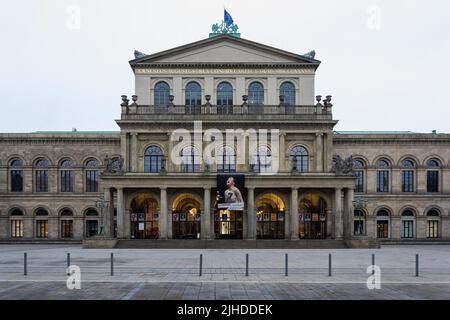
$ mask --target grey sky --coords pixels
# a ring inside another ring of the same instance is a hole
[[[333,94],[335,118],[340,119],[337,130],[406,130],[428,132],[435,128],[440,132],[450,132],[450,104],[446,95],[450,82],[450,2],[446,0],[339,0],[278,0],[274,1],[246,0],[159,1],[141,0],[16,0],[2,3],[0,14],[0,37],[2,45],[0,56],[1,132],[28,132],[38,130],[69,130],[73,127],[83,130],[119,130],[113,119],[119,118],[120,94],[133,94],[134,88],[133,74],[128,64],[135,48],[148,54],[206,38],[212,24],[222,19],[224,4],[239,26],[243,38],[302,54],[314,49],[317,53],[316,58],[322,61],[316,80],[316,94]],[[68,9],[73,5],[80,7],[81,27],[75,30]]]

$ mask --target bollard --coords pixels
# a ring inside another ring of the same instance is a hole
[[[419,277],[419,254],[416,254],[415,261],[415,265],[416,269],[415,276],[418,277]]]
[[[375,255],[373,252],[372,257],[372,266],[375,266]],[[375,272],[375,271],[373,268],[372,273],[373,276]]]
[[[329,256],[328,267],[328,276],[331,277],[332,275],[332,255],[330,252]]]
[[[249,274],[249,256],[250,255],[246,254],[246,271],[245,276],[248,276]]]
[[[114,276],[114,260],[113,262],[114,257],[113,253],[111,253],[110,260],[111,264],[110,267],[111,271],[110,269],[110,275],[113,276]]]
[[[287,278],[288,274],[288,255],[286,252],[285,257],[285,275]]]
[[[70,262],[70,253],[67,253],[67,267],[70,267],[71,263]]]
[[[204,255],[200,254],[200,258],[199,271],[199,276],[202,276],[202,270],[203,260],[203,256]]]
[[[24,276],[27,276],[27,254],[25,251],[24,256]]]

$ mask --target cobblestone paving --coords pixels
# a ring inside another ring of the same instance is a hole
[[[381,249],[341,250],[184,250],[83,250],[79,246],[59,245],[0,245],[0,299],[189,299],[383,299],[450,299],[450,247],[445,245],[425,246],[386,246]],[[82,290],[68,290],[66,286],[66,254],[71,253],[71,264],[79,266],[81,270]],[[367,268],[371,263],[372,252],[376,255],[376,263],[381,269],[382,289],[369,291],[366,286]],[[419,254],[420,270],[419,278],[415,276],[415,254]],[[27,275],[23,274],[23,252],[28,252]],[[110,252],[114,252],[114,276],[110,274]],[[332,254],[332,277],[328,276],[328,253]],[[249,254],[249,276],[245,276],[245,253]],[[285,253],[289,254],[289,275],[285,276]],[[203,255],[203,268],[201,278],[199,274],[199,254]]]

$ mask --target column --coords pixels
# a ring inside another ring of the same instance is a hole
[[[117,239],[121,239],[125,238],[124,231],[124,220],[125,216],[124,203],[124,192],[123,188],[117,188]]]
[[[167,193],[167,189],[165,188],[161,188],[160,191],[160,206],[159,227],[159,239],[167,239],[167,228],[168,214]]]
[[[299,238],[299,226],[298,205],[298,189],[296,188],[292,188],[291,191],[291,203],[290,207],[291,219],[290,218],[291,226],[291,231],[290,238],[293,240],[298,240]]]
[[[130,212],[131,210],[127,208],[128,209],[124,209],[124,227],[123,232],[125,240],[126,239],[130,239],[131,235],[131,233]]]
[[[128,149],[127,137],[127,133],[126,132],[122,132],[124,133],[121,133],[121,154],[123,158],[124,162],[123,169],[124,171],[128,171],[129,169],[129,162],[127,149]]]
[[[334,207],[334,219],[335,239],[342,239],[343,237],[343,231],[342,210],[342,188],[335,188]]]
[[[321,133],[316,133],[316,171],[319,172],[323,172],[323,140],[322,138],[323,134]]]
[[[208,186],[208,188],[204,188],[204,202],[203,204],[204,210],[201,216],[202,221],[201,232],[201,238],[207,240],[211,239],[211,215],[210,211],[211,201],[211,190]]]
[[[247,239],[251,239],[252,240],[256,239],[256,223],[254,205],[254,188],[248,188],[247,191],[247,202],[248,200],[247,207],[247,224],[248,228],[247,235]]]
[[[354,195],[354,189],[352,188],[346,188],[345,191],[344,199],[345,199],[344,222],[344,234],[347,239],[351,237],[352,235],[353,223],[354,205],[353,207]]]
[[[286,133],[284,132],[280,132],[280,137],[279,135],[280,140],[280,144],[279,151],[280,155],[279,156],[279,161],[280,163],[279,168],[281,172],[288,171],[290,171],[289,164],[289,162],[287,161],[285,145]]]
[[[132,134],[131,132],[131,156],[130,154],[131,162],[131,171],[133,172],[137,172],[137,168],[138,164],[137,165],[138,160],[137,147],[137,133],[133,132]]]
[[[110,211],[112,199],[111,192],[110,188],[105,188],[104,190],[104,194],[105,204],[106,204],[102,210],[103,210],[102,215],[103,213],[103,233],[102,235],[106,237],[112,237],[111,230],[113,226],[111,226],[111,209]]]

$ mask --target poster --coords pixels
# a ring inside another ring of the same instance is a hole
[[[217,176],[218,203],[218,209],[226,209],[232,211],[244,211],[244,202],[243,194],[245,186],[245,176],[242,174],[235,174],[232,173],[228,174],[222,174]]]
[[[145,223],[141,223],[140,221],[138,228],[139,228],[139,231],[143,231],[145,228]]]

